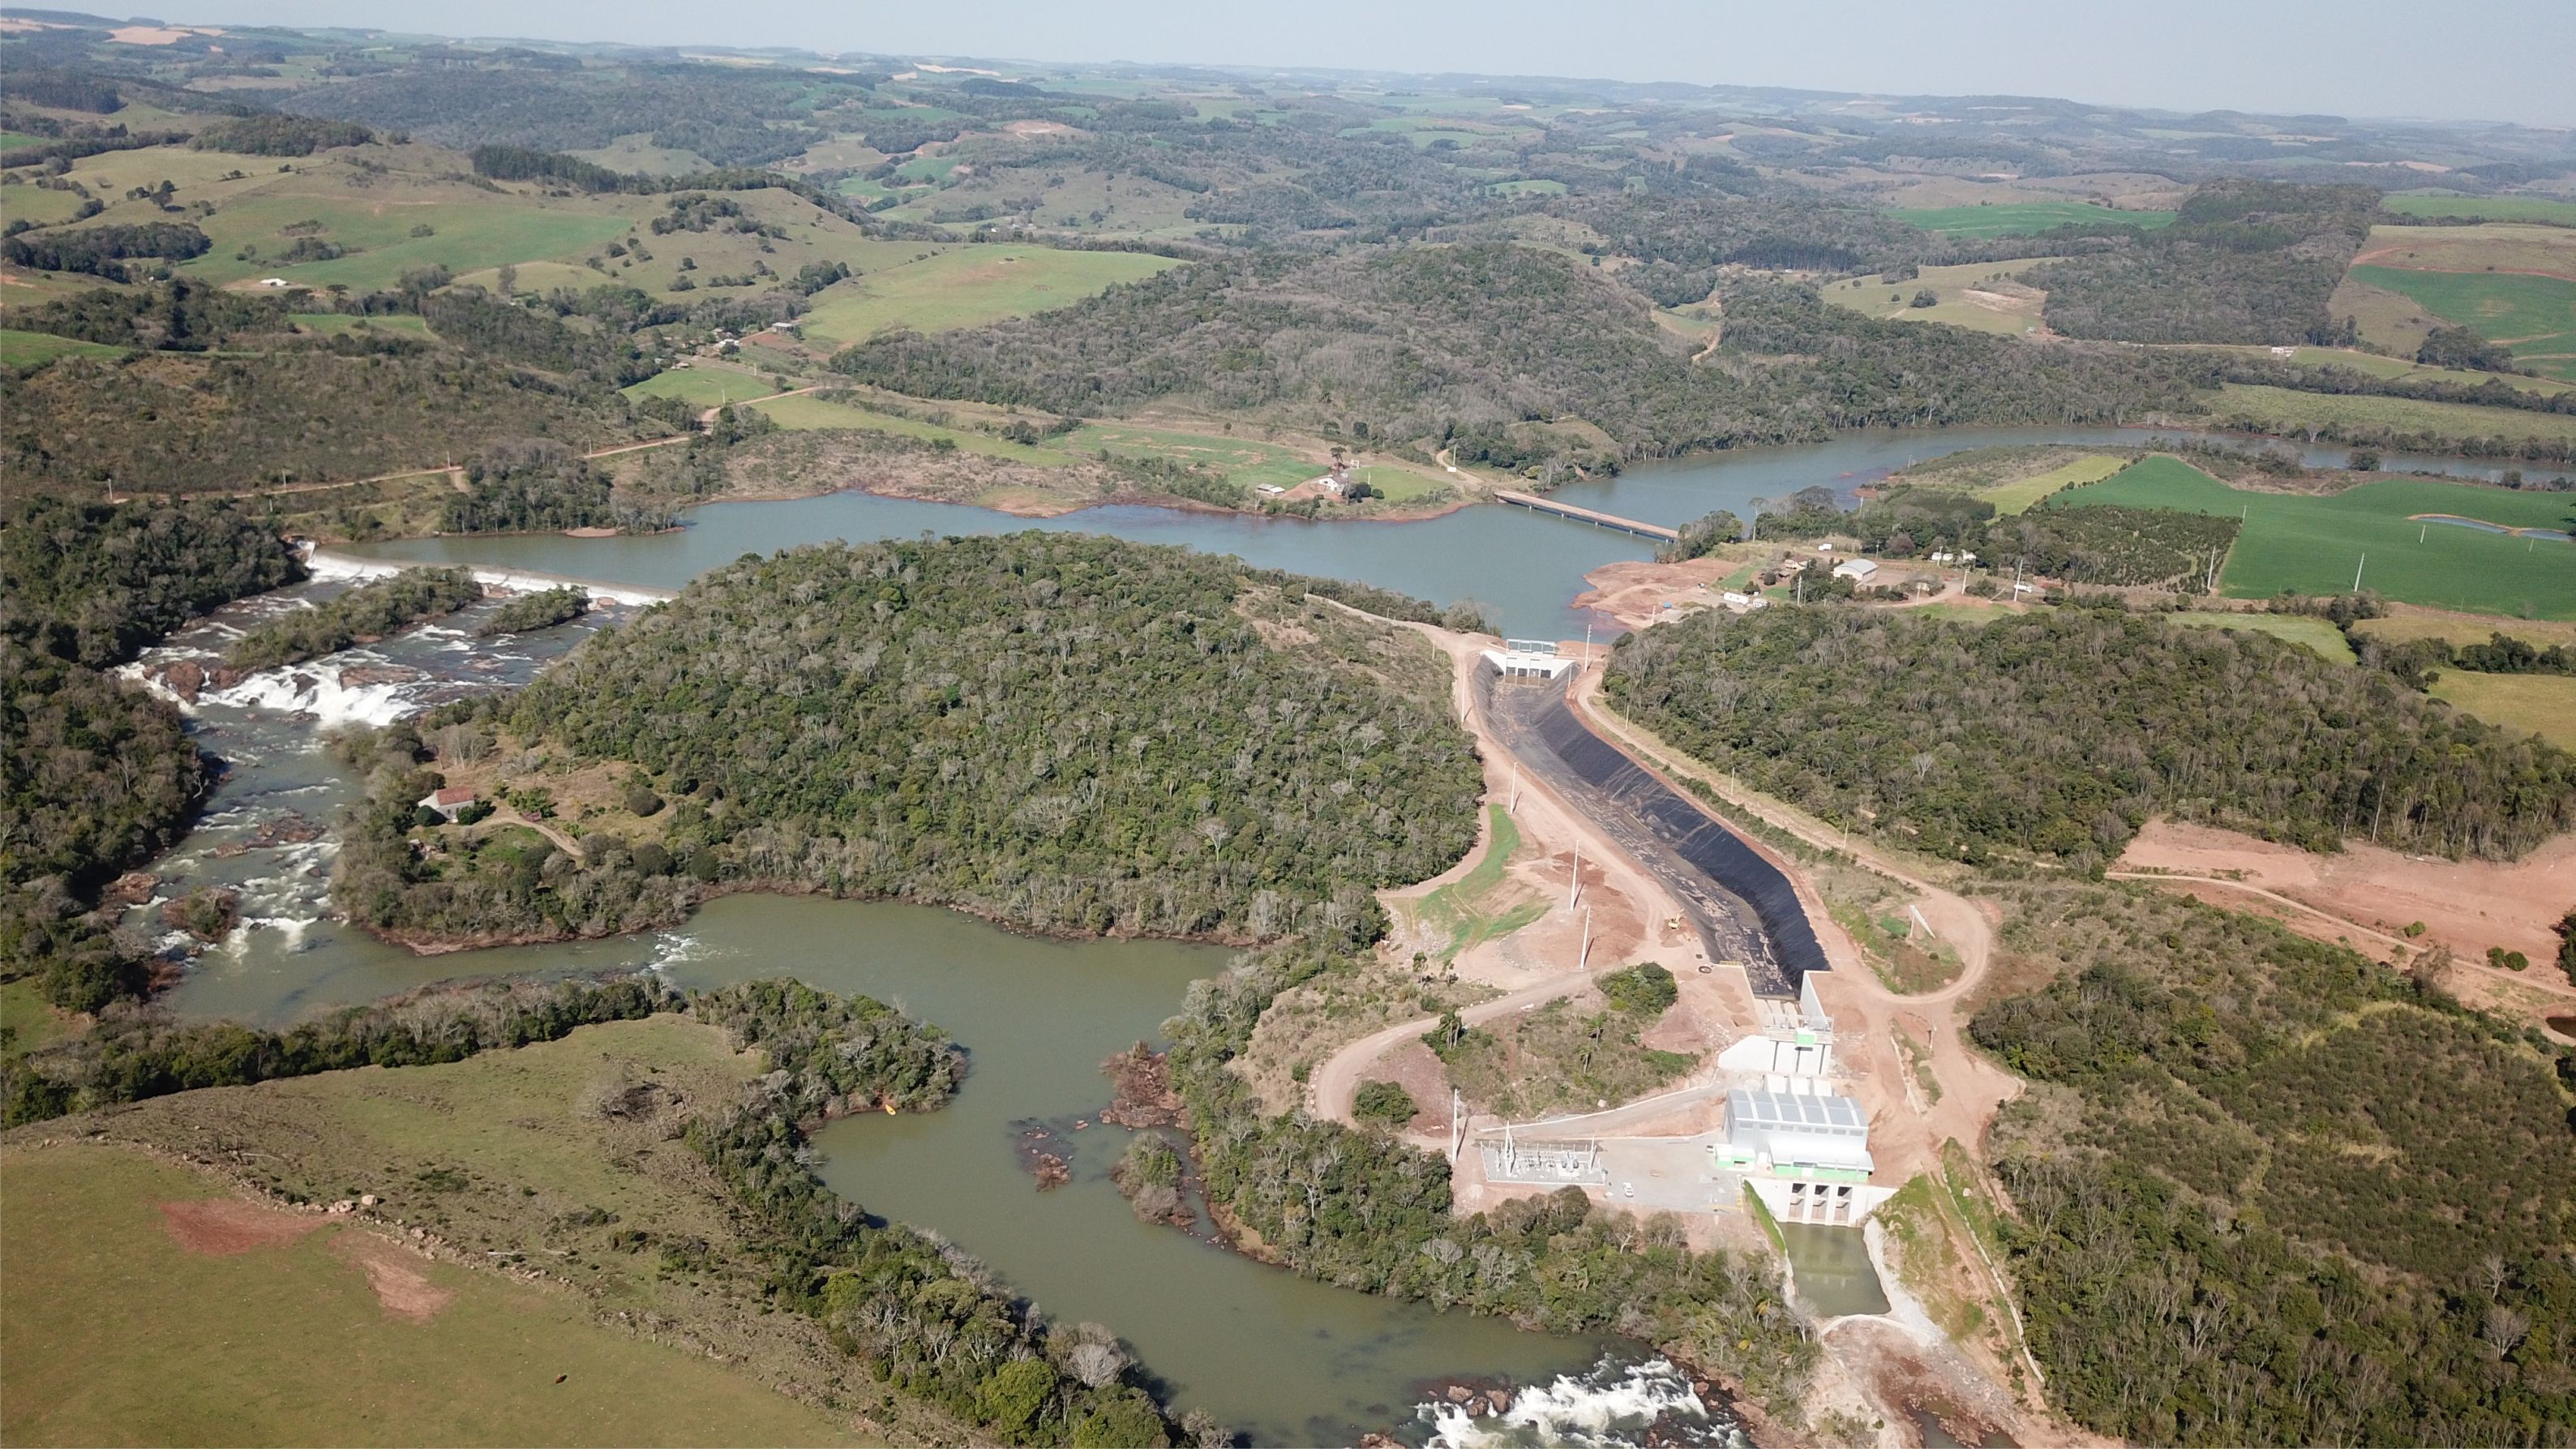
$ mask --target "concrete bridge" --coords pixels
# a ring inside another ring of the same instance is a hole
[[[1679,532],[1672,528],[1609,514],[1524,493],[1498,489],[1494,495],[1501,502],[1539,512],[1662,541],[1677,540]]]

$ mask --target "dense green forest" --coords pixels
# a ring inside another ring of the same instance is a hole
[[[482,586],[462,567],[409,569],[359,585],[314,606],[283,613],[246,631],[227,651],[226,662],[237,669],[255,669],[301,662],[390,635],[413,623],[452,612],[482,598]]]
[[[173,842],[210,781],[210,770],[168,702],[98,671],[131,657],[162,634],[217,604],[302,578],[304,569],[275,533],[228,505],[133,502],[111,506],[32,499],[0,509],[0,791],[0,976],[36,976],[47,999],[64,1010],[92,1011],[140,991],[146,976],[134,950],[111,935],[97,896],[108,877]]]
[[[2143,235],[2127,248],[2070,259],[2033,269],[2023,279],[2049,293],[2043,314],[2050,328],[2066,336],[2157,343],[2349,344],[2349,327],[2328,317],[2326,305],[2378,213],[2379,192],[2371,186],[2313,186],[2233,178],[2203,184],[2185,201],[2171,227]]]
[[[622,496],[607,476],[569,448],[546,440],[512,440],[484,448],[465,467],[467,492],[447,498],[442,507],[440,530],[452,533],[556,531],[580,528],[611,528],[623,532],[651,532],[675,526],[676,516],[669,508]]]
[[[2010,888],[2006,949],[2057,973],[2045,990],[1985,1007],[1972,1022],[1973,1039],[2039,1085],[2006,1110],[1992,1138],[1996,1170],[2019,1211],[2004,1224],[2031,1348],[2045,1367],[2052,1396],[2089,1429],[2137,1443],[2185,1444],[2548,1444],[2576,1423],[2576,1277],[2566,1247],[2576,1236],[2576,1060],[2551,1057],[2534,1039],[2340,947],[2312,942],[2258,919],[2140,890],[2054,886]]]
[[[275,531],[233,505],[217,502],[174,504],[138,500],[114,505],[68,502],[40,497],[0,503],[0,631],[52,654],[97,668],[129,659],[152,641],[221,603],[283,586],[305,577],[303,565]]]
[[[2256,633],[2171,628],[2157,618],[2094,610],[2052,611],[1979,625],[1827,606],[1735,616],[1705,614],[1621,639],[1606,684],[1621,707],[1692,755],[1850,828],[1877,828],[1932,853],[1973,861],[2035,860],[2088,869],[2115,855],[2151,813],[2203,821],[2322,851],[2354,837],[2413,851],[2510,858],[2576,823],[2576,758],[2522,733],[2494,728],[2407,690],[2389,675],[2330,663],[2298,646]]]
[[[477,635],[487,637],[545,629],[582,617],[590,608],[591,601],[586,589],[575,584],[521,594],[507,600],[477,627]]]
[[[123,359],[61,358],[12,386],[11,405],[0,419],[0,464],[10,492],[89,498],[116,492],[230,492],[278,484],[372,477],[406,467],[437,466],[487,443],[534,437],[593,447],[632,435],[636,428],[623,403],[585,383],[567,382],[447,351],[383,338],[372,344],[342,339],[248,356],[199,357],[158,353]]]
[[[282,303],[230,293],[180,274],[156,286],[124,290],[99,288],[10,312],[12,328],[143,350],[200,351],[245,334],[267,334],[270,340],[292,328]]]
[[[812,548],[742,562],[701,577],[678,600],[586,645],[507,707],[512,730],[583,757],[635,762],[675,801],[670,849],[736,876],[954,904],[1042,930],[1139,932],[1258,940],[1313,929],[1350,941],[1376,934],[1375,887],[1435,875],[1471,845],[1480,775],[1464,736],[1438,705],[1446,669],[1419,641],[1261,585],[1236,561],[1087,535],[1035,534]]]
[[[834,358],[837,370],[898,391],[1096,416],[1165,400],[1328,425],[1358,438],[1441,443],[1462,431],[1532,418],[1576,416],[1608,432],[1622,457],[1812,438],[1855,426],[2112,421],[2154,409],[2193,410],[2203,361],[2130,351],[2032,347],[1960,329],[1879,322],[1824,305],[1811,290],[1753,285],[1731,296],[1717,366],[1692,363],[1693,347],[1657,326],[1647,300],[1598,271],[1539,248],[1490,243],[1376,253],[1304,263],[1269,257],[1184,266],[1041,316],[926,337],[904,333],[872,339]]]

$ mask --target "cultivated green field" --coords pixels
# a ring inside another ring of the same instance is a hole
[[[2491,533],[2472,528],[2419,522],[2412,515],[2451,514],[2511,527],[2567,528],[2576,512],[2576,495],[2514,491],[2411,478],[2373,481],[2327,497],[2236,490],[2174,458],[2152,456],[2107,480],[2062,494],[2060,504],[2106,503],[2242,516],[2245,526],[2222,571],[2221,588],[2230,597],[2263,598],[2285,592],[2323,596],[2350,591],[2358,563],[2363,588],[2394,600],[2484,613],[2552,619],[2576,618],[2576,544]]]
[[[2534,222],[2576,226],[2576,203],[2537,197],[2485,197],[2416,193],[2390,194],[2383,199],[2384,209],[2401,214],[2419,216],[2477,216],[2497,221]]]
[[[2302,366],[2343,368],[2380,378],[2438,382],[2473,387],[2492,381],[2542,395],[2555,395],[2569,390],[2575,383],[2558,379],[2434,367],[2415,362],[2409,357],[2389,356],[2355,349],[2303,346],[2296,349],[2293,361]],[[2248,356],[2268,356],[2268,349],[2258,345],[2224,349]]]
[[[2402,294],[2449,323],[2474,327],[2487,338],[2510,345],[2518,363],[2551,377],[2576,381],[2576,281],[2554,276],[2513,275],[2504,273],[2430,271],[2367,265],[2351,269],[2354,281]]]
[[[2188,611],[2167,616],[2172,623],[2185,626],[2236,629],[2266,633],[2304,647],[2333,662],[2356,663],[2356,656],[2341,631],[2328,621],[2314,616],[2206,611]]]
[[[773,396],[780,391],[765,378],[725,368],[694,366],[686,369],[667,370],[622,390],[628,398],[676,397],[705,409]]]
[[[1893,210],[1890,214],[1917,227],[1950,236],[1977,239],[2038,233],[2069,224],[2114,223],[2155,230],[2171,224],[2176,213],[2161,211],[2125,211],[2077,201],[2026,201],[1991,204]]]
[[[2387,428],[2403,432],[2425,432],[2456,438],[2576,440],[2576,415],[2390,397],[2310,393],[2266,386],[2228,383],[2209,407],[2222,420],[2247,419],[2258,423],[2261,431],[2295,434],[2308,427]],[[2513,466],[2509,461],[2499,461],[2499,468]]]
[[[1067,251],[1030,245],[970,246],[897,267],[870,273],[822,293],[815,308],[802,319],[804,333],[821,343],[847,345],[897,326],[924,332],[951,330],[1068,305],[1117,283],[1137,280],[1179,264],[1171,259],[1131,253]]]
[[[222,207],[202,224],[216,245],[185,269],[218,284],[273,275],[318,288],[337,283],[360,289],[391,287],[409,269],[440,264],[460,273],[507,263],[572,256],[625,234],[631,223],[618,216],[503,197],[392,203],[309,195],[259,195]],[[334,260],[287,264],[280,260],[298,240],[285,229],[319,222],[313,238],[353,249]],[[236,255],[245,245],[256,248],[257,258],[245,260]],[[412,235],[420,227],[430,228],[429,236]]]
[[[2015,514],[2025,511],[2046,497],[2062,489],[2100,481],[2119,471],[2128,461],[2113,455],[2091,455],[2031,477],[1978,490],[1974,496],[1994,504],[2000,513]]]
[[[60,337],[45,333],[0,329],[0,367],[25,368],[66,355],[99,356],[118,356],[129,350],[97,343]]]
[[[163,1207],[226,1197],[210,1178],[112,1146],[14,1146],[0,1157],[0,1199],[7,1203],[0,1252],[9,1292],[0,1313],[0,1432],[10,1444],[688,1444],[853,1442],[841,1424],[694,1354],[610,1330],[594,1322],[576,1300],[447,1263],[430,1263],[336,1221],[300,1237],[217,1254],[182,1246],[165,1227]],[[425,1322],[395,1315],[370,1291],[371,1270],[357,1252],[417,1273],[431,1292],[451,1295]]]
[[[2490,723],[2534,733],[2562,747],[2576,750],[2576,677],[2534,674],[2490,674],[2448,669],[2440,670],[2430,692],[2461,710]]]

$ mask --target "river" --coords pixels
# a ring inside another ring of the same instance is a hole
[[[624,610],[610,607],[578,625],[490,642],[470,636],[488,602],[393,639],[205,693],[190,707],[193,738],[230,765],[196,829],[152,867],[164,884],[126,923],[156,933],[157,901],[206,884],[240,891],[245,921],[223,942],[196,954],[166,1002],[181,1016],[281,1024],[307,1013],[462,977],[651,969],[681,988],[786,973],[826,990],[872,994],[946,1027],[970,1052],[971,1072],[955,1101],[934,1114],[843,1119],[818,1134],[827,1182],[874,1213],[941,1232],[1060,1322],[1102,1322],[1126,1340],[1177,1407],[1203,1408],[1263,1444],[1350,1443],[1365,1431],[1458,1445],[1561,1442],[1579,1432],[1680,1444],[1740,1442],[1722,1409],[1703,1405],[1672,1366],[1618,1341],[1520,1332],[1503,1320],[1433,1311],[1294,1277],[1172,1228],[1139,1223],[1107,1177],[1129,1134],[1097,1122],[1110,1090],[1099,1064],[1130,1042],[1155,1039],[1190,981],[1223,968],[1224,950],[1179,942],[1030,939],[944,909],[755,894],[714,900],[682,927],[621,938],[418,957],[329,918],[326,875],[337,845],[323,829],[361,788],[322,748],[328,727],[390,720],[443,701],[518,684]],[[146,655],[144,667],[212,656],[257,619],[349,586],[323,580],[223,608]],[[1017,1151],[1022,1133],[1041,1122],[1071,1147],[1072,1182],[1041,1195]],[[1472,1420],[1434,1389],[1463,1380],[1510,1391],[1510,1412]],[[175,954],[192,948],[175,932],[160,939]]]
[[[1251,1262],[1182,1232],[1137,1223],[1106,1178],[1125,1135],[1095,1120],[1107,1092],[1098,1063],[1126,1043],[1154,1037],[1189,981],[1222,965],[1219,952],[1177,943],[1033,940],[929,908],[751,895],[717,900],[681,928],[614,940],[415,957],[329,919],[326,880],[335,845],[324,828],[359,788],[321,749],[327,728],[392,719],[453,697],[517,685],[625,609],[611,604],[576,626],[489,642],[470,637],[489,602],[439,624],[202,696],[190,709],[195,738],[231,766],[191,836],[154,866],[166,895],[213,883],[242,892],[244,926],[196,956],[168,1001],[180,1015],[274,1022],[452,977],[653,967],[686,986],[784,972],[831,990],[868,992],[940,1022],[973,1052],[973,1071],[955,1103],[936,1114],[840,1121],[821,1133],[827,1181],[873,1211],[943,1232],[1059,1319],[1101,1321],[1128,1340],[1181,1407],[1201,1407],[1266,1443],[1345,1442],[1370,1429],[1454,1443],[1634,1438],[1650,1418],[1666,1444],[1736,1439],[1723,1413],[1704,1411],[1670,1367],[1619,1344],[1541,1334],[1322,1286]],[[1236,554],[1258,564],[1364,581],[1439,601],[1481,599],[1511,633],[1565,638],[1592,622],[1570,604],[1592,568],[1650,554],[1648,541],[1494,505],[1409,523],[1274,520],[1139,507],[1104,507],[1039,522],[973,508],[842,493],[790,502],[707,505],[674,534],[602,540],[541,536],[404,540],[344,550],[392,562],[461,562],[667,590],[737,556],[821,540],[1044,529],[1097,531]],[[1843,495],[1907,462],[1962,448],[2029,442],[2136,443],[2141,435],[2108,429],[1851,436],[1828,444],[1651,464],[1559,495],[1594,508],[1668,524],[1821,483]],[[347,586],[322,580],[222,609],[149,654],[144,666],[214,655],[258,617]],[[1042,1195],[1018,1163],[1018,1136],[1036,1121],[1077,1145],[1070,1184]],[[1436,1380],[1501,1381],[1516,1391],[1503,1437],[1426,1394]]]

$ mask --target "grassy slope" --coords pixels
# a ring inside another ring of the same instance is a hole
[[[2245,630],[2266,633],[2304,647],[2331,661],[2350,664],[2357,661],[2351,646],[2338,629],[2325,619],[2302,615],[2284,615],[2215,611],[2190,611],[2169,616],[2171,622],[2181,625]]]
[[[803,321],[806,334],[825,344],[853,344],[887,328],[900,326],[926,332],[949,330],[1068,305],[1116,283],[1136,280],[1178,264],[1170,259],[1131,253],[1066,251],[1034,246],[973,246],[853,279],[823,294]]]
[[[1890,214],[1917,227],[1955,237],[1978,239],[2036,233],[2071,223],[2109,222],[2155,229],[2170,225],[2176,213],[2161,211],[2122,211],[2077,201],[2032,201],[1995,204],[1895,210]]]
[[[2002,335],[2022,335],[2041,326],[2042,295],[2034,292],[2007,305],[1983,305],[1966,297],[1971,290],[1999,297],[1988,289],[1997,278],[2008,280],[2053,258],[1924,267],[1916,279],[1891,284],[1874,276],[1826,285],[1821,293],[1828,302],[1884,320],[1939,322]],[[1913,308],[1909,300],[1928,287],[1940,300],[1930,308]]]
[[[2353,267],[2351,277],[2362,284],[2403,294],[2442,319],[2476,328],[2484,336],[2510,344],[2518,362],[2549,376],[2576,381],[2576,281],[2554,276],[2513,275],[2501,273],[2429,271],[2368,265]]]
[[[2502,675],[2447,669],[2441,670],[2430,692],[2461,710],[2488,722],[2535,733],[2562,747],[2576,750],[2576,677],[2532,674]]]
[[[2469,611],[2548,618],[2576,618],[2576,546],[2534,541],[2461,527],[2419,525],[2410,514],[2450,513],[2517,527],[2561,527],[2572,506],[2568,495],[2519,492],[2416,479],[2386,479],[2324,497],[2238,491],[2173,458],[2146,459],[2104,482],[2068,492],[2064,503],[2102,502],[2220,514],[2237,511],[2247,522],[2221,576],[2224,592],[2235,597],[2266,597],[2288,590],[2310,595],[2349,591],[2355,563],[2367,552],[2363,586],[2392,599]]]
[[[341,1255],[365,1230],[335,1223],[296,1241],[219,1257],[184,1249],[165,1231],[159,1205],[225,1196],[211,1178],[114,1147],[16,1145],[6,1155],[7,1234],[0,1247],[11,1289],[0,1327],[10,1443],[680,1444],[852,1442],[836,1421],[686,1350],[642,1340],[597,1324],[576,1300],[451,1264],[401,1259],[454,1298],[425,1323],[396,1317],[376,1302],[363,1267]]]
[[[1995,505],[2000,512],[2010,514],[2023,512],[2044,498],[2062,489],[2100,481],[2113,475],[2125,466],[2126,460],[2112,455],[2092,455],[2027,478],[1978,490],[1975,496]]]
[[[2537,222],[2576,226],[2576,202],[2521,196],[2493,197],[2403,193],[2386,196],[2382,204],[2388,211],[2417,216],[2479,216],[2498,221]]]
[[[23,368],[67,355],[112,357],[122,355],[127,349],[40,333],[12,330],[0,330],[0,367]]]
[[[829,400],[812,395],[778,397],[752,404],[787,429],[870,429],[903,436],[949,441],[962,451],[1046,466],[1063,466],[1076,460],[1069,454],[1056,448],[1018,444],[970,429],[946,427]]]
[[[694,366],[686,370],[665,371],[622,390],[628,398],[677,397],[705,409],[772,396],[778,391],[766,378],[722,368]]]
[[[2388,397],[2310,393],[2266,386],[2229,383],[2222,386],[2220,397],[2209,405],[2214,415],[2223,419],[2252,418],[2267,424],[2266,430],[2295,434],[2310,425],[2392,429],[2402,432],[2423,432],[2462,438],[2576,440],[2576,415]]]

